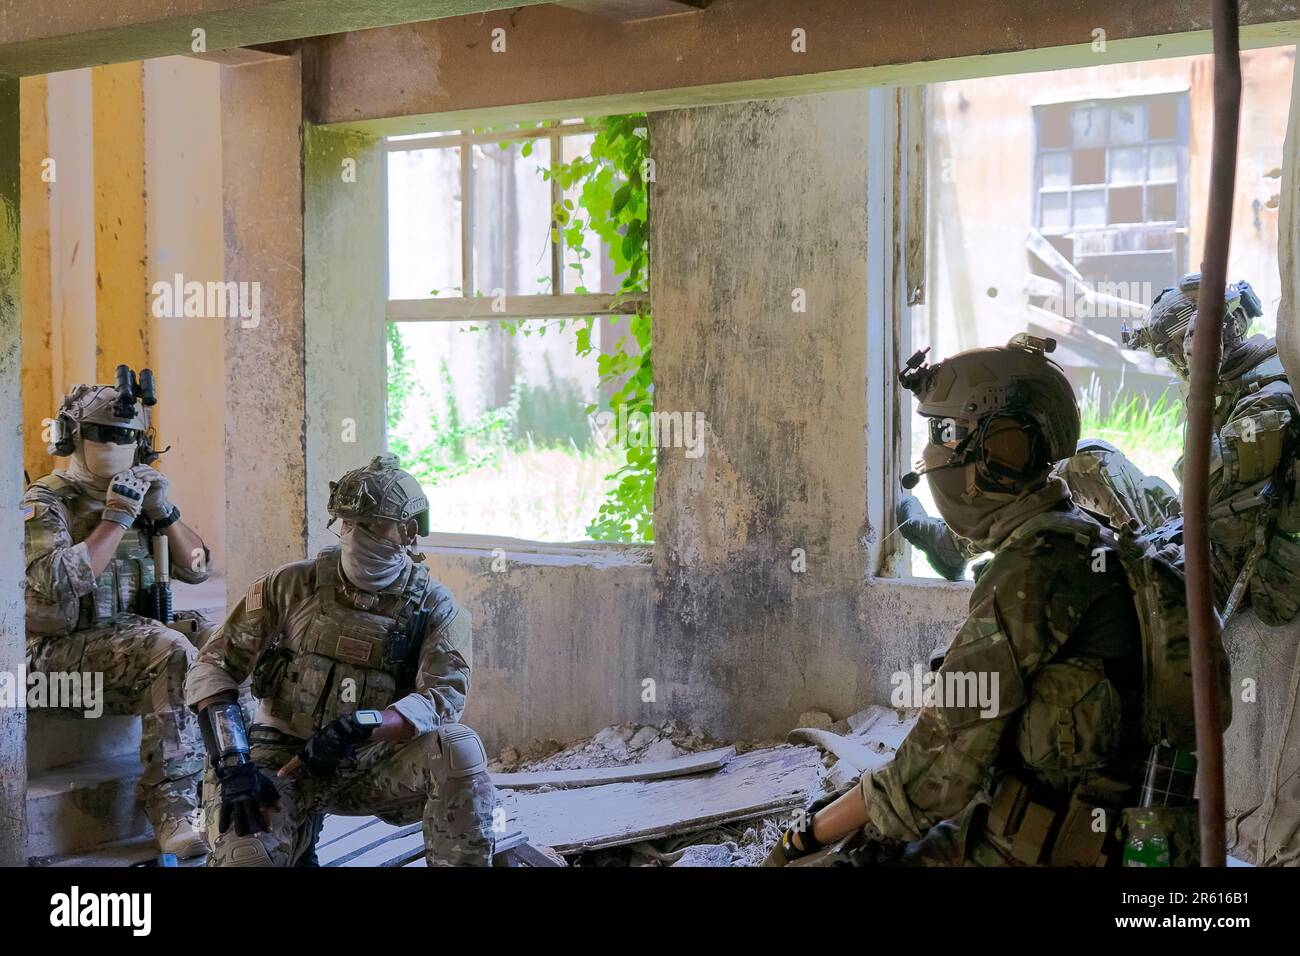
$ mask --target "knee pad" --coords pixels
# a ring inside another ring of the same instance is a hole
[[[442,775],[450,779],[470,777],[487,771],[487,755],[479,737],[470,727],[462,724],[447,724],[438,728],[437,735]]]
[[[234,837],[226,839],[219,839],[211,854],[210,865],[225,867],[272,867],[274,864],[267,850],[256,836]]]

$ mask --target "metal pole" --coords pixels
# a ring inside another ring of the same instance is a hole
[[[1221,346],[1221,335],[1234,188],[1241,87],[1237,0],[1213,0],[1213,70],[1214,114],[1210,187],[1195,333],[1193,341],[1187,427],[1185,432],[1183,505],[1186,582],[1199,775],[1199,814],[1202,866],[1222,867],[1226,864],[1225,795],[1222,731],[1217,670],[1213,648],[1220,639],[1220,626],[1213,604],[1208,525],[1208,485],[1209,455]]]

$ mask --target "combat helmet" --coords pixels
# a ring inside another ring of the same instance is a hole
[[[1196,319],[1201,274],[1195,273],[1183,277],[1176,287],[1166,288],[1156,297],[1147,313],[1131,327],[1125,326],[1122,331],[1123,344],[1128,348],[1147,351],[1159,358],[1164,358],[1183,381],[1190,381],[1190,354]],[[1248,282],[1242,281],[1225,286],[1225,307],[1221,343],[1221,355],[1224,361],[1245,341],[1251,318],[1262,316],[1262,303]]]
[[[929,366],[925,362],[925,349],[913,355],[899,375],[901,384],[917,397],[919,414],[928,418],[932,444],[957,443],[949,467],[976,464],[987,476],[1000,481],[1022,481],[1040,474],[1056,462],[1074,455],[1080,435],[1080,416],[1073,389],[1059,366],[1046,356],[1056,348],[1056,340],[1019,333],[1006,346],[971,349]],[[1021,426],[1020,448],[996,450],[986,441],[991,423],[1010,419]]]
[[[150,446],[150,420],[149,407],[157,403],[153,375],[151,369],[142,369],[138,377],[128,366],[118,365],[116,386],[76,384],[62,400],[47,450],[49,454],[66,458],[74,452],[76,436],[92,440],[113,441],[116,437],[118,445],[127,443],[126,430],[136,433],[134,439],[142,448],[141,460],[146,462],[157,459]]]
[[[398,458],[390,453],[374,457],[366,466],[348,471],[337,482],[331,482],[327,509],[332,521],[336,519],[364,522],[386,520],[402,523],[415,518],[420,536],[429,534],[429,503],[419,483],[412,475],[398,467]]]

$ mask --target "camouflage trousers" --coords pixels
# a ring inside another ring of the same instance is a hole
[[[157,832],[162,823],[179,819],[198,809],[197,787],[205,761],[205,752],[196,717],[184,703],[184,678],[197,649],[184,635],[151,619],[132,614],[120,614],[110,626],[77,630],[65,635],[38,637],[27,642],[28,673],[102,675],[102,713],[115,716],[138,715],[142,718],[140,757],[144,772],[139,781],[138,796]],[[82,710],[71,708],[65,712],[83,717]]]
[[[314,841],[313,816],[319,813],[366,816],[373,815],[396,826],[422,822],[426,862],[431,866],[487,866],[491,861],[494,843],[493,816],[496,792],[486,771],[467,777],[449,777],[436,731],[402,743],[369,743],[358,750],[354,759],[343,762],[334,776],[323,779],[302,768],[288,780],[274,774],[302,749],[302,740],[260,724],[250,730],[251,758],[279,789],[279,803],[270,810],[269,830],[241,839],[232,827],[223,834],[219,832],[220,788],[214,772],[209,770],[204,781],[204,816],[211,853],[209,866],[239,865],[239,859],[248,859],[247,841],[259,841],[274,866],[293,866]]]

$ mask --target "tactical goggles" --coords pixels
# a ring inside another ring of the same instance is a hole
[[[140,435],[138,430],[124,427],[92,423],[82,423],[80,427],[80,436],[85,440],[100,443],[120,445],[132,445],[138,443]]]

